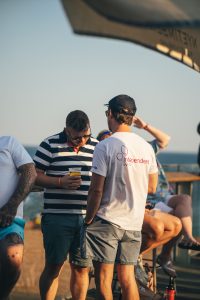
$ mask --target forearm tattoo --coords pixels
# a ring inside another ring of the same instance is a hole
[[[30,163],[20,166],[19,170],[20,178],[16,189],[9,202],[11,201],[12,203],[18,205],[24,200],[31,190],[34,184],[37,174],[33,163]]]

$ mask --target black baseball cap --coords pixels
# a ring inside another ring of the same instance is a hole
[[[135,103],[134,99],[127,95],[118,95],[113,98],[106,104],[104,105],[107,106],[112,112],[121,113],[127,115],[134,116],[136,112],[137,109]]]

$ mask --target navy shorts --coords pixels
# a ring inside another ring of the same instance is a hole
[[[69,261],[72,263],[81,267],[87,267],[91,265],[90,260],[81,258],[80,251],[80,229],[83,222],[84,216],[80,215],[60,214],[43,214],[42,219],[41,226],[42,224],[43,241],[45,250],[46,259],[48,263],[53,264],[58,264],[63,263],[66,259],[69,254]]]

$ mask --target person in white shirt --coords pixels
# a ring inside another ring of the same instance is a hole
[[[22,261],[23,253],[24,226],[25,222],[23,219],[23,201],[31,190],[32,187],[36,178],[36,173],[33,161],[22,145],[12,136],[0,136],[0,216],[0,299],[2,300],[7,299],[10,293],[17,281],[20,275],[20,270]]]
[[[92,256],[95,270],[95,277],[98,299],[112,300],[112,290],[111,286],[112,282],[114,265],[116,261],[118,277],[122,290],[123,299],[130,300],[138,300],[139,296],[134,276],[134,269],[139,253],[141,242],[141,229],[143,221],[147,192],[155,192],[157,183],[157,167],[155,155],[150,145],[143,139],[131,131],[132,121],[136,111],[136,107],[134,99],[126,95],[119,95],[109,101],[106,113],[109,129],[114,134],[98,144],[95,149],[93,158],[92,173],[92,178],[88,196],[88,201],[86,217],[82,232],[82,256]]]
[[[137,278],[137,269],[140,270],[138,274],[141,281],[141,270],[142,256],[146,253],[153,249],[165,244],[177,236],[181,232],[182,227],[180,219],[166,212],[164,212],[159,209],[152,209],[151,203],[147,203],[145,211],[142,229],[142,241],[141,245],[140,254],[136,268],[136,280]],[[153,128],[155,136],[158,140],[159,146],[160,144],[163,148],[165,145],[168,141],[167,136],[161,131],[152,127],[151,125],[144,123],[138,116],[134,116],[133,121],[133,125],[137,127],[142,128],[146,126]],[[162,265],[163,270],[170,276],[174,277],[176,276],[176,272],[173,266],[170,263]],[[97,139],[100,141],[111,136],[112,134],[108,129],[104,129],[98,134]]]

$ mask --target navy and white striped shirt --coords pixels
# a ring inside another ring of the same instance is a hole
[[[64,131],[60,133],[47,138],[40,144],[34,157],[34,160],[36,168],[43,170],[47,176],[60,177],[68,173],[69,168],[77,167],[81,167],[81,176],[82,182],[80,187],[76,190],[72,190],[53,188],[46,188],[44,192],[44,206],[43,213],[70,214],[86,214],[87,198],[92,173],[91,172],[92,161],[94,149],[98,141],[91,137],[84,146],[79,148],[79,153],[75,152],[73,147],[69,146],[67,142],[67,138]]]

